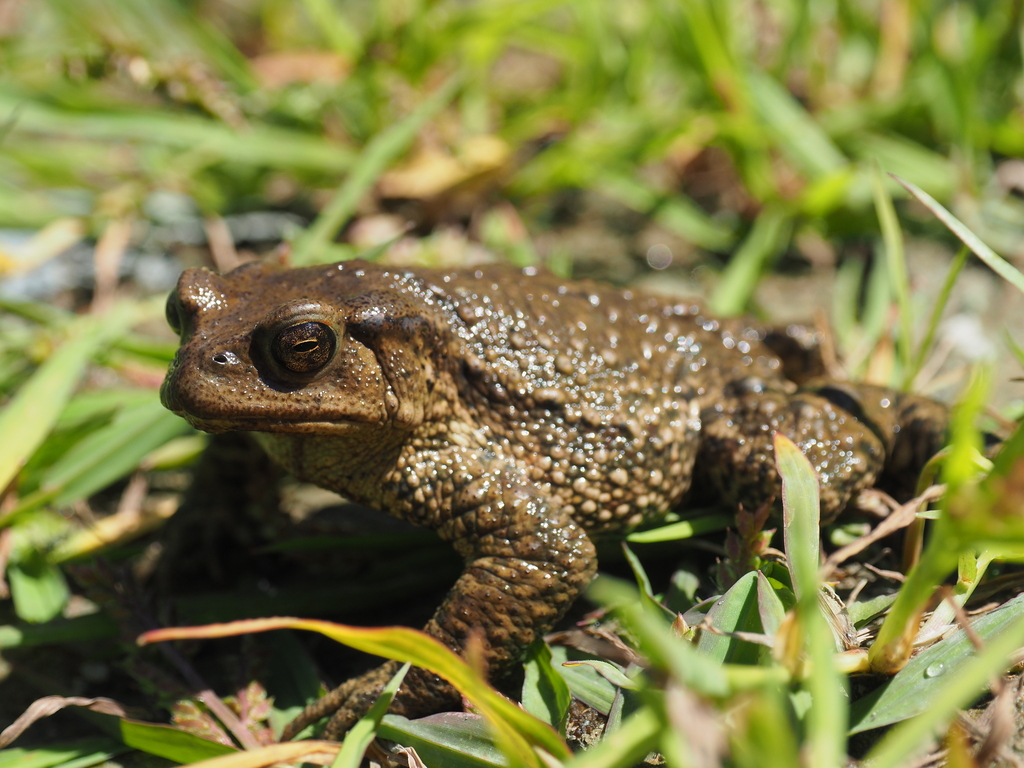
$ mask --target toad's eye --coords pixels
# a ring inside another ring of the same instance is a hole
[[[174,332],[180,336],[182,331],[181,310],[176,294],[172,292],[168,297],[165,307],[165,316],[168,324]]]
[[[336,335],[327,325],[316,322],[304,322],[282,329],[274,338],[271,345],[271,352],[276,362],[289,371],[301,374],[313,373],[326,365],[332,358],[336,348]]]

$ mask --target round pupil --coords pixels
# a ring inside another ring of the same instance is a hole
[[[322,368],[332,357],[335,347],[335,338],[333,333],[326,325],[315,322],[305,322],[285,329],[276,336],[273,343],[273,351],[275,359],[288,370],[297,373],[310,373]]]

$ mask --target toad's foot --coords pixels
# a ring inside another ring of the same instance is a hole
[[[401,667],[401,663],[391,661],[347,681],[304,709],[282,732],[282,741],[289,741],[309,725],[327,716],[331,716],[324,731],[324,738],[340,740],[344,735],[369,709],[380,695],[383,689]],[[415,667],[410,669],[387,712],[413,718],[441,711],[461,710],[461,697],[453,687],[441,678],[425,670]]]

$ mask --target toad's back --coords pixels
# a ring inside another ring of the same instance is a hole
[[[707,317],[696,302],[675,301],[586,281],[567,282],[530,270],[510,280],[508,268],[490,267],[467,273],[418,273],[425,289],[437,296],[452,331],[451,358],[460,361],[459,382],[472,421],[529,467],[532,479],[550,482],[555,495],[590,532],[617,531],[661,515],[681,498],[690,484],[701,424],[702,404],[722,402],[726,382],[758,380],[790,392],[794,387],[781,377],[779,360],[761,344],[761,332],[738,321],[724,323]]]

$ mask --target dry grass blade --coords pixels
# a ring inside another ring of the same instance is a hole
[[[332,763],[341,747],[340,743],[320,740],[307,740],[298,742],[283,743],[208,759],[192,764],[191,768],[262,768],[279,763],[296,763],[305,762],[321,765],[328,765]]]
[[[823,580],[827,580],[838,565],[861,552],[872,544],[911,524],[916,518],[917,512],[927,504],[940,498],[945,492],[945,486],[938,485],[930,487],[919,496],[900,506],[867,534],[833,552],[827,559],[822,568]]]
[[[84,555],[115,544],[126,543],[156,528],[173,515],[178,510],[178,500],[174,498],[162,499],[152,504],[145,504],[145,495],[148,490],[144,475],[138,472],[131,479],[114,514],[97,520],[87,528],[78,531],[60,542],[50,553],[51,560],[56,563]]]
[[[1015,685],[1009,685],[1000,679],[998,688],[993,686],[995,697],[975,724],[983,733],[976,755],[977,765],[988,765],[998,756],[1008,759],[1012,765],[1022,766],[1021,760],[1011,754],[1007,748],[1016,730],[1014,713],[1015,703],[1024,693],[1024,676],[1019,676]]]
[[[92,314],[100,314],[109,310],[115,300],[122,258],[130,242],[133,225],[131,217],[126,217],[110,221],[96,244],[94,252],[95,287],[91,310]]]
[[[0,733],[0,749],[8,746],[13,742],[36,721],[54,714],[69,706],[83,707],[95,712],[121,717],[127,716],[125,707],[112,699],[106,698],[66,697],[54,695],[41,698],[37,700],[10,725]]]
[[[722,715],[708,703],[686,688],[676,683],[670,683],[665,692],[665,708],[672,735],[665,740],[677,751],[678,763],[699,768],[714,768],[721,765],[724,757],[728,752],[727,738]]]

